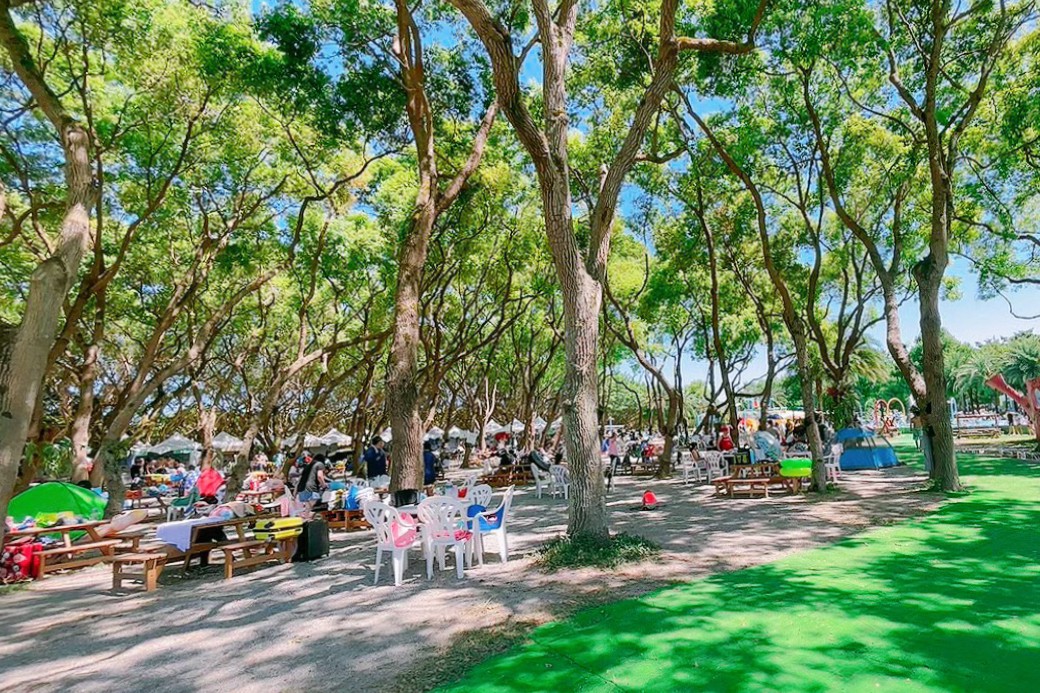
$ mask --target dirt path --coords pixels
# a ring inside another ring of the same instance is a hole
[[[925,480],[911,468],[843,474],[841,493],[810,501],[804,497],[739,500],[716,499],[708,486],[621,478],[609,499],[613,529],[650,537],[665,548],[660,559],[612,571],[580,570],[547,575],[533,569],[531,555],[542,541],[565,530],[566,506],[562,500],[536,499],[532,489],[519,489],[510,533],[513,559],[503,566],[489,550],[486,566],[457,581],[452,568],[427,582],[419,556],[414,556],[403,587],[394,588],[387,558],[378,588],[371,585],[374,545],[370,533],[334,534],[332,556],[317,563],[262,567],[224,583],[217,567],[187,580],[171,569],[156,593],[110,592],[110,572],[104,566],[52,577],[23,590],[0,595],[0,691],[87,691],[146,690],[150,693],[220,690],[238,693],[292,690],[419,691],[445,680],[520,637],[532,625],[563,616],[581,606],[643,593],[668,583],[767,562],[881,524],[929,511],[941,502],[935,494],[918,492]],[[635,509],[643,489],[652,488],[664,504],[658,511],[642,512]]]

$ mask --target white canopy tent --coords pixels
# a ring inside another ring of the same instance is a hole
[[[535,432],[539,433],[545,430],[547,423],[542,417],[539,416],[535,418],[533,423]]]
[[[332,427],[325,435],[321,437],[323,442],[330,447],[346,447],[351,445],[353,441],[351,436],[343,433]]]
[[[514,419],[510,427],[512,433],[520,433],[524,431],[527,427],[518,419]]]
[[[328,444],[320,437],[310,434],[305,434],[304,439],[304,448],[308,449],[321,447]],[[286,439],[283,443],[283,448],[294,448],[297,444],[298,437],[294,435]]]
[[[214,437],[212,443],[214,449],[223,452],[240,452],[243,441],[225,432],[221,432]]]
[[[147,451],[154,455],[159,455],[182,454],[189,453],[202,449],[199,444],[179,434],[175,434],[155,445],[150,447]]]
[[[425,438],[426,440],[443,438],[444,434],[444,430],[438,427],[433,427],[426,433]]]
[[[504,431],[509,431],[507,429],[493,419],[491,419],[485,427],[485,435],[495,435]]]

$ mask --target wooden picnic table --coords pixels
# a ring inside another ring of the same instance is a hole
[[[156,549],[167,554],[167,563],[183,560],[182,569],[185,573],[190,567],[191,560],[197,556],[201,557],[205,556],[207,560],[210,552],[215,549],[220,549],[222,545],[238,544],[247,543],[250,539],[247,534],[247,529],[259,520],[277,518],[278,514],[263,514],[236,518],[232,518],[216,522],[202,522],[194,524],[191,529],[190,544],[188,550],[182,550],[171,544]],[[203,529],[233,527],[237,536],[235,540],[224,542],[201,540],[197,537]]]
[[[62,546],[47,548],[37,553],[40,558],[39,577],[42,578],[47,573],[65,569],[90,566],[108,560],[115,555],[115,547],[123,541],[117,538],[107,539],[97,532],[97,527],[105,523],[101,521],[89,521],[79,523],[62,525],[51,527],[35,527],[8,532],[8,539],[22,537],[36,538],[47,535],[60,535]],[[90,538],[88,542],[74,543],[72,533],[83,532]],[[84,556],[95,551],[100,555]]]

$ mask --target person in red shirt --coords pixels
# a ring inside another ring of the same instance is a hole
[[[717,447],[721,451],[729,451],[735,449],[735,444],[731,436],[731,427],[727,425],[721,428],[720,436]]]
[[[207,465],[200,475],[196,484],[199,495],[201,499],[209,503],[216,503],[219,490],[225,483],[223,476],[215,468]]]

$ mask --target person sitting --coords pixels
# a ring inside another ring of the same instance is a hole
[[[387,457],[384,449],[385,443],[380,436],[375,436],[372,440],[370,447],[365,452],[363,457],[366,467],[366,475],[369,480],[382,476],[385,476],[387,472]]]
[[[550,465],[545,458],[550,454],[547,452],[536,448],[528,455],[531,462],[542,471],[547,472],[549,471]]]
[[[183,484],[183,495],[188,495],[196,484],[199,478],[199,473],[194,465],[189,465],[184,477]]]

